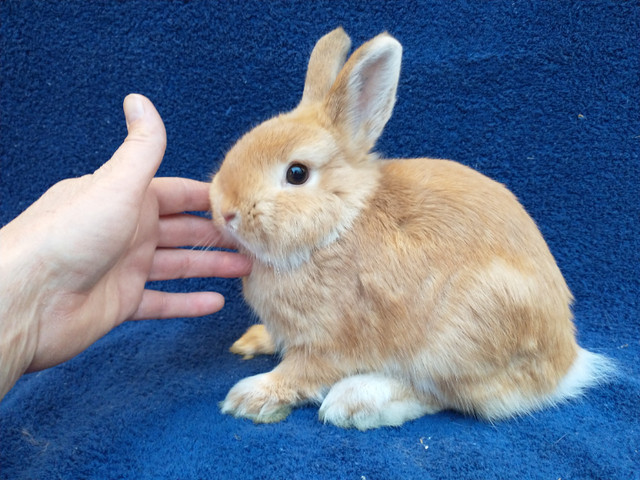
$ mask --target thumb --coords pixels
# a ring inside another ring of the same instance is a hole
[[[111,159],[96,171],[95,175],[121,187],[127,188],[131,192],[143,194],[157,171],[163,158],[166,146],[166,133],[162,119],[150,100],[140,94],[130,94],[125,98],[123,106],[128,130],[128,135]]]

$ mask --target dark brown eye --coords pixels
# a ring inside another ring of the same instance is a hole
[[[302,185],[308,180],[309,176],[309,172],[308,168],[304,165],[299,163],[295,163],[288,167],[286,175],[286,179],[289,184],[296,185]]]

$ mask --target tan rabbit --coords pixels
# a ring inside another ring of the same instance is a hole
[[[605,378],[612,369],[609,360],[577,346],[571,310],[572,295],[534,222],[507,188],[456,162],[430,159],[381,160],[371,151],[393,110],[401,63],[402,46],[386,32],[363,44],[344,64],[351,40],[341,28],[320,39],[310,57],[302,101],[296,109],[265,122],[241,138],[229,152],[211,185],[212,218],[255,260],[252,274],[244,280],[244,296],[266,328],[236,350],[247,355],[280,351],[283,361],[272,371],[244,379],[235,385],[221,404],[222,412],[264,423],[286,418],[292,407],[313,401],[320,404],[320,419],[337,425],[365,429],[396,424],[444,409],[453,409],[492,420],[520,414],[581,394],[585,388]]]

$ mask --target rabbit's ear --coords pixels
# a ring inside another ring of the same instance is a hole
[[[325,107],[329,117],[340,130],[356,142],[356,146],[369,151],[374,145],[391,115],[395,102],[401,64],[402,50],[401,44],[387,33],[383,33],[361,46],[350,58],[339,74],[326,99]]]
[[[347,54],[351,46],[351,42],[349,37],[343,29],[339,27],[318,40],[311,54],[308,66],[302,100],[300,105],[303,105],[324,100],[345,62]]]

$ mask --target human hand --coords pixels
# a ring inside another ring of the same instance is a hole
[[[200,316],[218,311],[224,304],[224,298],[216,292],[168,293],[144,289],[147,281],[192,277],[233,277],[247,275],[251,267],[249,259],[236,253],[175,248],[182,246],[213,246],[232,247],[210,220],[182,212],[209,210],[208,184],[181,178],[153,178],[164,155],[166,136],[161,118],[149,100],[139,95],[130,95],[125,99],[124,106],[129,134],[112,158],[93,174],[59,182],[16,219],[0,230],[0,398],[24,371],[34,371],[58,364],[78,354],[113,328],[126,320]]]

